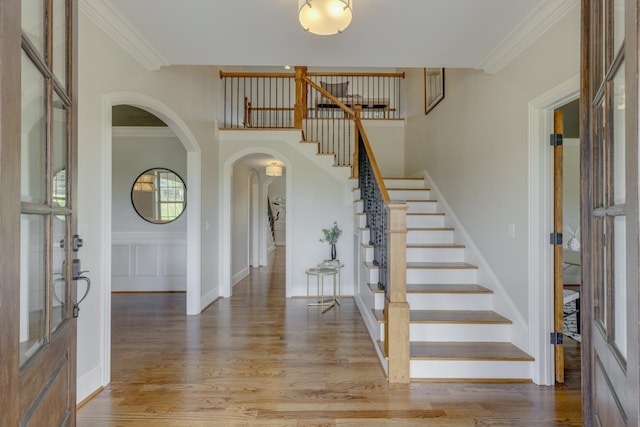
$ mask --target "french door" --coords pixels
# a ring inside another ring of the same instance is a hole
[[[583,295],[582,302],[583,324],[583,401],[585,425],[604,426],[637,426],[639,422],[638,285],[639,240],[638,191],[638,0],[583,0],[582,21],[582,90],[581,102],[582,130],[581,163],[582,201]]]
[[[80,268],[72,268],[80,240],[74,237],[76,227],[75,202],[76,158],[76,83],[75,69],[77,0],[0,0],[0,158],[0,323],[2,327],[0,334],[0,411],[3,426],[75,426],[76,348],[76,324],[73,307],[76,295],[73,279]]]

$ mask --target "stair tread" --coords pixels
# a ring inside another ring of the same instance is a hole
[[[410,342],[410,358],[414,360],[491,360],[514,361],[533,361],[534,358],[511,343],[505,342]]]
[[[478,266],[471,264],[463,262],[407,262],[406,264],[408,269],[478,269]]]
[[[493,293],[491,290],[480,285],[474,284],[406,284],[407,293],[446,293],[444,294],[452,293],[465,294],[463,293],[478,294]]]
[[[495,312],[483,310],[411,310],[409,314],[411,323],[437,323],[460,324],[511,324],[511,321]],[[374,315],[379,322],[384,322],[384,315],[383,310],[373,310]]]

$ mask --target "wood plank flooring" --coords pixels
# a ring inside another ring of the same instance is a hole
[[[114,294],[112,304],[112,383],[77,412],[77,426],[446,426],[581,426],[579,346],[567,348],[569,358],[565,384],[554,387],[543,387],[531,384],[479,384],[437,383],[387,384],[373,348],[353,299],[344,298],[341,305],[322,315],[318,308],[306,306],[306,299],[285,299],[284,294],[284,251],[279,247],[273,258],[272,267],[253,268],[251,276],[235,287],[233,297],[216,302],[200,316],[186,316],[184,294]]]

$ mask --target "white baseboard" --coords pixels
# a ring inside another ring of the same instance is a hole
[[[200,310],[202,311],[203,310],[215,301],[219,296],[218,292],[216,292],[216,289],[213,289],[205,294],[205,295],[201,296],[201,306]]]
[[[250,274],[250,270],[249,267],[245,267],[240,271],[232,276],[232,286],[234,286],[244,279],[245,278]]]
[[[103,365],[99,365],[77,378],[76,405],[84,400],[102,387],[104,387],[109,383],[103,383]]]

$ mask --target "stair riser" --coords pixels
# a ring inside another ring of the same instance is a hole
[[[444,215],[407,215],[406,220],[406,224],[407,228],[441,228],[445,226],[445,219]],[[360,228],[366,227],[367,223],[367,219],[366,215],[362,214],[358,214],[356,217],[356,226]]]
[[[505,342],[509,341],[509,332],[511,328],[511,324],[466,324],[444,323],[410,323],[410,341],[417,341],[457,342]]]
[[[424,180],[420,179],[384,179],[384,182],[387,189],[392,188],[424,188]]]
[[[368,283],[378,283],[378,273],[380,271],[376,268],[369,268],[371,269],[367,269],[367,274],[362,277],[364,277],[368,278]]]
[[[430,191],[425,189],[419,190],[389,190],[388,192],[391,200],[430,200]]]
[[[374,255],[374,251],[373,247],[365,247],[367,248],[363,248],[364,252],[364,258],[365,262],[373,262]]]
[[[360,232],[360,243],[367,244],[369,243],[370,239],[370,233],[368,229],[361,229]]]
[[[411,229],[407,231],[406,239],[408,244],[432,244],[445,243],[450,244],[454,242],[454,234],[453,230],[411,230]]]
[[[477,269],[450,269],[446,268],[440,269],[419,269],[407,268],[406,279],[408,284],[477,284]]]
[[[464,248],[447,248],[438,247],[434,248],[407,248],[406,256],[407,258],[407,262],[464,262]]]
[[[490,379],[530,379],[533,366],[533,362],[529,361],[488,361],[480,360],[476,361],[424,360],[410,360],[410,377],[416,379],[421,378],[438,379],[481,379],[485,378]]]
[[[407,212],[410,213],[433,213],[437,212],[437,202],[431,201],[415,201],[410,203]]]
[[[445,223],[445,215],[406,215],[406,226],[409,228],[427,228],[444,227]]]
[[[492,310],[491,294],[419,294],[409,293],[407,296],[407,301],[412,310]],[[384,293],[373,293],[374,309],[379,310],[384,309]]]
[[[407,293],[407,300],[412,310],[492,310],[491,294],[435,294]]]
[[[410,323],[410,341],[415,342],[421,341],[440,342],[508,342],[509,338],[510,324],[467,324],[445,323]],[[380,334],[381,340],[384,340],[384,323],[380,323]]]

